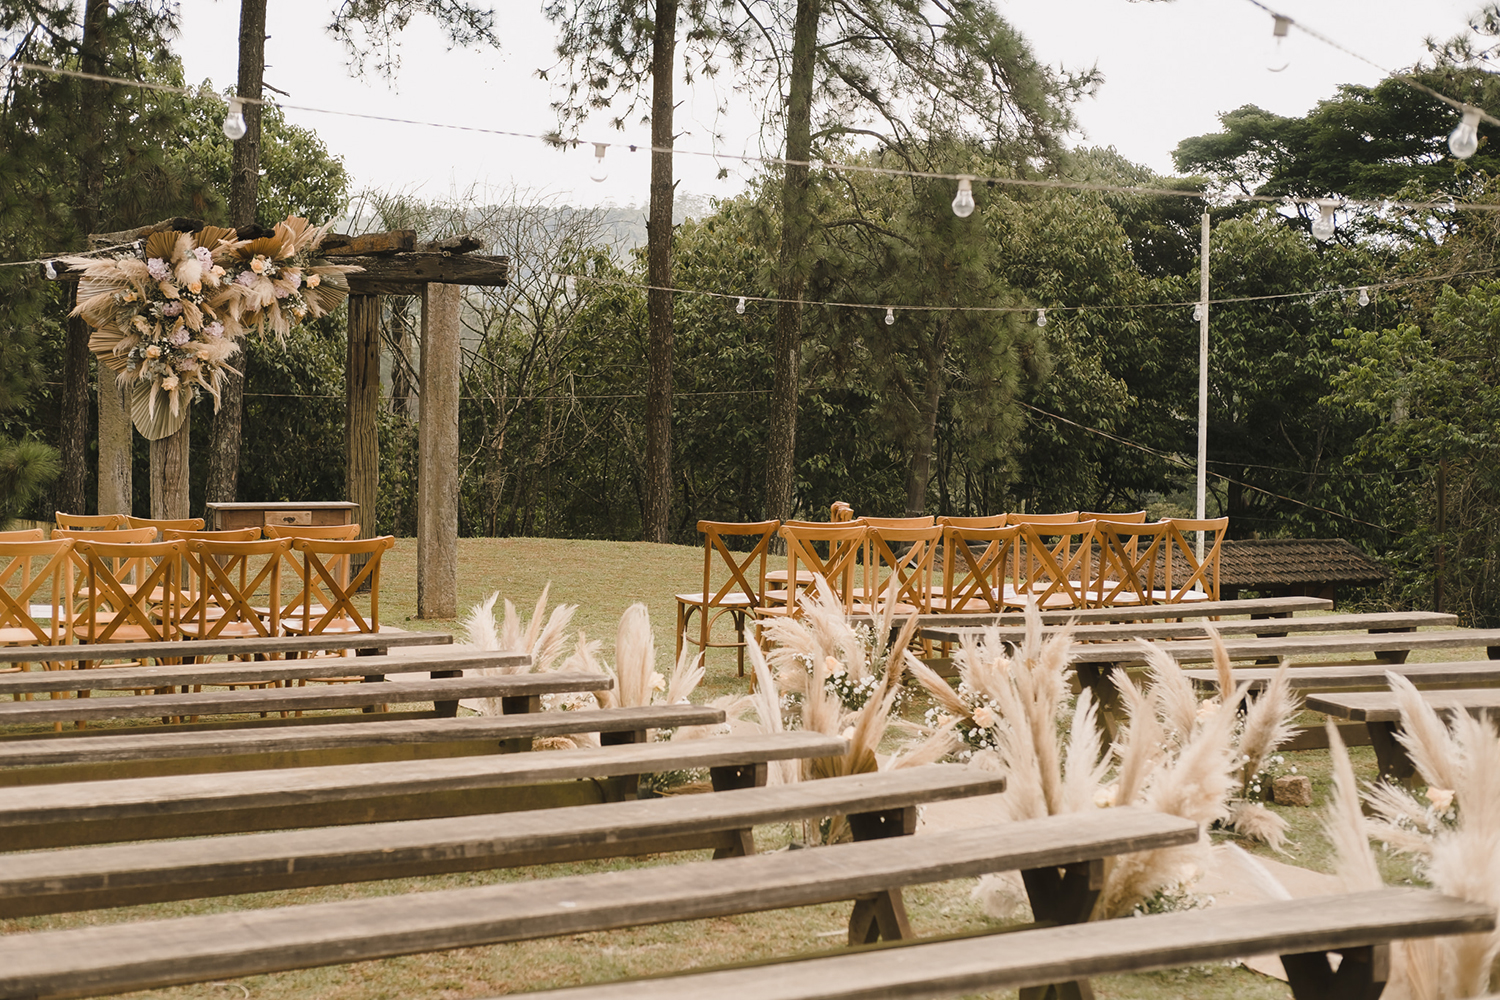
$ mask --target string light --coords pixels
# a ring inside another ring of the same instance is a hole
[[[1037,309],[1036,325],[1039,327],[1045,327],[1048,321],[1047,316],[1047,311],[1045,308]]]
[[[1320,213],[1318,219],[1312,223],[1311,232],[1314,237],[1321,242],[1326,242],[1332,239],[1335,233],[1336,226],[1335,221],[1335,202],[1325,200],[1317,203]]]
[[[245,136],[248,130],[243,111],[243,101],[237,97],[230,100],[227,113],[222,125],[223,134],[231,140],[237,141]]]
[[[57,277],[57,272],[55,268],[55,261],[51,260],[46,260],[44,267],[44,273],[46,278],[54,281]]]
[[[1368,288],[1361,287],[1358,294],[1357,301],[1360,307],[1368,306],[1371,301]]]
[[[736,313],[740,315],[744,315],[746,308],[746,298],[743,296],[739,296],[735,309]]]
[[[885,315],[885,323],[888,325],[894,325],[895,321],[895,316],[893,308],[887,308]]]
[[[1461,120],[1449,136],[1448,143],[1450,150],[1456,158],[1467,159],[1473,156],[1477,150],[1479,141],[1477,131],[1480,114],[1480,109],[1464,104]]]
[[[1267,68],[1270,72],[1281,72],[1289,66],[1290,56],[1288,50],[1288,31],[1293,22],[1292,18],[1278,14],[1273,14],[1273,38],[1272,47],[1268,53]]]
[[[963,177],[959,179],[957,192],[951,204],[954,214],[960,218],[967,218],[974,212],[976,205],[972,189],[972,179],[968,177]]]
[[[608,175],[607,168],[605,164],[605,155],[608,144],[595,142],[594,146],[595,150],[595,163],[589,175],[594,182],[602,182],[606,180]]]
[[[1194,305],[1193,310],[1192,317],[1195,322],[1201,322],[1203,315],[1203,304],[1200,302]]]

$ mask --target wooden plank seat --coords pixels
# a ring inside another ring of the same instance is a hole
[[[1043,610],[1040,614],[1045,624],[1065,624],[1071,622],[1082,624],[1140,621],[1173,621],[1191,619],[1217,619],[1225,616],[1288,617],[1299,611],[1331,611],[1334,602],[1321,598],[1290,596],[1286,597],[1191,603],[1179,605],[1164,604],[1114,607]],[[972,628],[989,626],[1021,626],[1026,622],[1023,610],[998,614],[932,614],[919,616],[919,625],[924,628]],[[857,622],[874,623],[876,616],[855,614],[850,617]]]
[[[1317,615],[1295,618],[1258,619],[1211,622],[1174,622],[1144,621],[1098,624],[1078,624],[1071,627],[1075,641],[1097,642],[1130,639],[1150,640],[1207,638],[1207,629],[1212,627],[1222,636],[1282,636],[1296,633],[1362,630],[1371,631],[1409,631],[1414,629],[1458,625],[1457,615],[1434,612]],[[982,635],[986,628],[923,626],[920,631],[923,636],[935,642],[958,643],[967,635]],[[1002,641],[1019,642],[1025,637],[1025,626],[1005,625],[994,629]],[[1064,624],[1044,624],[1044,630],[1053,631],[1064,628]]]
[[[672,705],[561,712],[527,711],[524,695],[517,713],[498,716],[404,718],[305,726],[296,725],[199,731],[117,730],[103,735],[61,739],[52,736],[0,742],[0,787],[73,781],[91,781],[156,775],[253,770],[468,756],[531,750],[534,738],[598,732],[604,745],[644,741],[647,730],[722,724],[723,711],[708,706]]]
[[[1216,963],[1252,954],[1281,953],[1293,994],[1300,1000],[1377,997],[1388,973],[1390,941],[1486,931],[1496,925],[1492,908],[1419,888],[1388,888],[1374,891],[1178,912],[1070,926],[1032,929],[869,949],[768,964],[526,994],[539,1000],[692,1000],[704,997],[733,997],[737,1000],[851,1000],[869,998],[935,998],[1020,989],[1022,998],[1033,995],[1029,988],[1070,976],[1096,976]],[[1341,956],[1335,972],[1329,954]]]
[[[505,697],[517,694],[517,675],[478,675],[397,682],[374,680],[328,687],[263,688],[159,694],[154,693],[45,701],[0,702],[0,725],[162,718],[359,708],[396,703],[432,702],[436,712],[446,705],[456,714],[458,700],[469,698]],[[529,682],[532,686],[543,683],[576,685],[556,690],[601,690],[613,684],[607,676],[597,674],[519,675],[542,678]]]
[[[169,855],[154,844],[136,844],[7,855],[0,876],[0,918],[329,884],[707,848],[721,857],[754,854],[753,826],[849,815],[855,829],[924,803],[1002,792],[1006,783],[1001,775],[953,765],[934,766],[658,799],[584,805],[507,814],[503,826],[489,816],[372,824],[335,830],[298,831],[174,841]]]
[[[1105,856],[1195,841],[1197,825],[1179,818],[1128,807],[921,836],[890,836],[821,848],[478,887],[134,923],[0,936],[0,996],[79,997],[448,949],[857,899],[848,931],[855,942],[910,937],[899,902],[901,887],[1006,870],[1099,870]],[[1479,929],[1492,914],[1472,906],[1464,908],[1466,923],[1446,922],[1443,928]],[[1202,911],[1182,915],[1203,921]]]
[[[1364,688],[1387,688],[1386,673],[1396,673],[1406,677],[1419,687],[1474,687],[1500,683],[1500,660],[1478,660],[1366,665],[1344,665],[1326,666],[1301,663],[1288,673],[1288,682],[1291,689],[1306,691],[1329,691]],[[1252,692],[1261,691],[1277,672],[1275,667],[1244,667],[1233,670],[1236,683],[1248,683]],[[1197,688],[1210,691],[1218,690],[1217,672],[1209,669],[1190,669],[1183,672]]]
[[[1304,707],[1334,717],[1365,724],[1375,751],[1381,777],[1391,781],[1409,783],[1416,775],[1415,768],[1398,736],[1401,729],[1401,715],[1395,695],[1388,690],[1383,692],[1331,692],[1308,694]],[[1500,688],[1421,691],[1421,696],[1440,716],[1464,712],[1494,720],[1500,717]]]
[[[1500,629],[1450,629],[1438,631],[1335,634],[1280,637],[1234,637],[1223,643],[1231,660],[1247,660],[1306,656],[1343,657],[1370,652],[1385,662],[1401,663],[1410,651],[1484,648],[1490,651],[1490,658],[1500,658]],[[1105,664],[1139,661],[1143,649],[1135,639],[1115,643],[1075,643],[1071,656],[1075,663]],[[1209,662],[1213,656],[1213,645],[1207,641],[1186,640],[1161,644],[1159,648],[1179,662]]]
[[[781,733],[501,755],[210,774],[194,774],[0,788],[0,843],[13,850],[138,840],[512,811],[534,807],[532,803],[573,804],[634,795],[637,775],[677,770],[709,769],[718,788],[765,784],[766,762],[841,755],[848,745],[840,738],[799,731]],[[545,795],[522,792],[526,786],[554,785]],[[596,779],[621,778],[610,785]]]
[[[250,656],[292,652],[299,653],[327,652],[353,648],[383,653],[392,648],[453,643],[453,637],[445,633],[382,631],[378,633],[354,636],[339,634],[301,636],[251,637],[194,641],[174,641],[97,644],[74,644],[49,651],[48,660],[81,663],[115,659],[166,659],[223,656]],[[24,649],[0,647],[0,662],[24,662],[35,655]]]

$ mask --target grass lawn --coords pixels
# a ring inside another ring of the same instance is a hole
[[[388,997],[468,998],[837,948],[849,910],[844,904],[441,953],[340,966],[161,991],[150,996],[179,997],[379,1000]],[[497,589],[528,617],[543,586],[552,582],[551,602],[580,605],[571,626],[604,643],[603,655],[612,656],[616,624],[627,605],[644,601],[651,613],[660,666],[666,667],[674,650],[675,592],[697,590],[701,577],[702,549],[641,543],[527,539],[459,539],[459,620],[423,620],[416,617],[416,541],[404,538],[385,559],[381,591],[381,621],[409,629],[459,631],[463,613]],[[604,862],[443,876],[210,900],[0,922],[0,933],[410,892],[533,879],[640,864],[672,864],[701,854],[656,856],[632,862]],[[1154,1000],[1183,996],[1199,998],[1289,998],[1287,986],[1238,967],[1214,966],[1095,980],[1099,998]],[[994,926],[970,897],[972,879],[912,889],[907,898],[912,923],[921,935],[948,934]],[[1331,868],[1330,852],[1313,809],[1276,808],[1292,826],[1288,856],[1246,843],[1248,849],[1324,872]],[[746,689],[735,675],[733,650],[712,650],[701,700]],[[1286,756],[1313,779],[1315,801],[1320,805],[1329,791],[1327,752],[1307,751]],[[764,828],[756,832],[761,850],[777,849],[801,833],[799,828]],[[1359,776],[1372,779],[1376,766],[1368,747],[1352,751]],[[1386,881],[1396,883],[1413,877],[1409,865],[1387,858]],[[905,711],[918,718],[925,706],[919,696]],[[716,635],[722,641],[730,636],[727,619]]]

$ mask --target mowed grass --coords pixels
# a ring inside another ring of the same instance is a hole
[[[250,977],[231,983],[200,984],[137,995],[168,997],[376,1000],[392,997],[456,1000],[831,950],[842,944],[848,904],[835,904],[713,920],[676,923]],[[551,582],[550,604],[578,604],[571,628],[603,642],[602,656],[612,658],[616,626],[624,609],[637,601],[647,604],[657,644],[659,668],[665,671],[673,655],[677,592],[697,590],[701,584],[702,550],[694,547],[576,540],[459,539],[457,616],[451,619],[417,618],[416,540],[403,539],[385,559],[381,590],[381,621],[408,629],[461,632],[460,620],[471,607],[497,590],[528,618],[543,587]],[[430,891],[645,865],[677,864],[707,856],[695,852],[625,860],[439,876],[6,921],[0,920],[1,933]],[[1144,1000],[1290,997],[1286,985],[1240,968],[1216,965],[1094,980],[1100,1000]],[[911,888],[906,899],[913,926],[921,936],[949,934],[997,928],[971,897],[973,879]],[[1273,807],[1291,823],[1291,843],[1285,856],[1236,839],[1248,849],[1323,872],[1332,869],[1332,856],[1314,810]],[[700,700],[747,689],[736,675],[733,650],[713,650]],[[1329,792],[1328,753],[1311,751],[1285,755],[1312,778],[1317,805]],[[761,850],[776,850],[802,835],[799,827],[769,827],[756,831]],[[1387,880],[1396,884],[1414,877],[1409,864],[1383,857]],[[1374,757],[1368,748],[1355,748],[1353,755],[1360,778],[1374,778]],[[917,696],[903,714],[919,718],[923,706]],[[717,642],[732,637],[726,618],[715,632]]]

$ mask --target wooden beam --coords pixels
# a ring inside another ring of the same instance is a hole
[[[359,266],[364,270],[347,276],[353,294],[420,294],[423,287],[429,283],[463,285],[502,286],[507,283],[509,257],[454,254],[446,252],[411,252],[380,256],[362,255],[337,258],[339,263]]]
[[[318,253],[328,257],[357,255],[373,253],[410,251],[416,248],[416,231],[408,229],[399,229],[387,232],[354,236],[339,234],[328,234],[318,249]]]
[[[379,446],[377,425],[380,390],[380,346],[379,329],[382,301],[379,295],[352,295],[349,300],[346,375],[346,498],[360,506],[355,516],[361,527],[360,538],[374,537],[379,484]]]
[[[461,289],[453,285],[428,285],[423,287],[423,328],[419,426],[417,594],[418,618],[451,618],[457,615],[456,547],[458,520],[458,431],[461,354]]]

